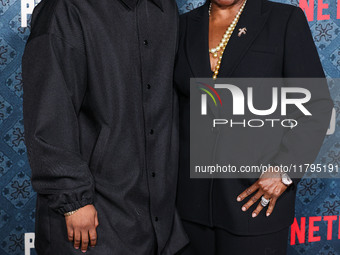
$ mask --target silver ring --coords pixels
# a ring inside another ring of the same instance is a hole
[[[263,195],[261,198],[261,204],[264,208],[265,207],[269,204],[270,200],[270,199],[263,198],[265,197]]]

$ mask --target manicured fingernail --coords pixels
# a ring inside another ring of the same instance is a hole
[[[83,253],[86,253],[86,250],[82,250]]]
[[[266,213],[267,218],[270,214],[271,213]]]
[[[79,249],[79,247],[75,247],[75,249]]]
[[[237,197],[237,201],[241,201],[241,198],[239,197]]]
[[[242,207],[242,211],[246,211],[246,207]]]
[[[253,218],[256,217],[256,213],[252,213],[252,216]]]

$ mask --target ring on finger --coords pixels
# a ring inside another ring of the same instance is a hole
[[[263,195],[261,198],[261,204],[264,208],[265,207],[269,204],[270,200],[271,199],[266,199]]]

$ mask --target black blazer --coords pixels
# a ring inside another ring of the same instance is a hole
[[[189,139],[190,135],[189,126],[189,81],[191,77],[212,78],[208,49],[208,40],[209,18],[208,14],[209,2],[201,7],[180,17],[180,38],[179,47],[175,70],[175,84],[178,90],[180,107],[180,164],[178,186],[177,205],[182,219],[192,221],[210,226],[218,226],[240,235],[253,235],[273,232],[288,226],[292,223],[294,216],[294,207],[296,191],[298,180],[293,183],[277,201],[274,211],[270,217],[265,217],[265,209],[255,218],[250,217],[255,205],[245,213],[240,210],[243,203],[236,202],[237,195],[254,183],[255,179],[189,179]],[[289,5],[271,2],[264,0],[249,0],[246,5],[233,34],[225,50],[218,78],[225,77],[324,77],[324,73],[303,11],[299,8]],[[280,144],[282,137],[268,133],[265,138],[278,144],[274,150],[280,150],[280,146],[288,148],[293,144],[296,136],[303,139],[308,139],[311,145],[309,150],[300,150],[299,157],[302,161],[312,163],[317,155],[327,130],[333,105],[327,87],[325,83],[320,92],[313,95],[318,105],[312,114],[318,118],[316,122],[308,123],[313,139],[297,133],[286,139],[286,144]],[[247,34],[238,38],[236,30],[246,26]],[[206,141],[206,146],[212,149],[214,145],[209,137],[201,137]],[[249,152],[258,150],[258,144],[252,143],[247,148]],[[231,151],[229,158],[240,157]],[[230,143],[234,140],[224,140]]]

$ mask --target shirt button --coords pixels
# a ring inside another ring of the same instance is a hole
[[[154,130],[152,128],[150,131],[151,136],[153,133],[154,135]]]
[[[147,84],[147,89],[151,89],[151,85],[149,84]]]
[[[155,175],[155,172],[152,172],[151,176],[154,177],[155,177],[156,173]]]
[[[155,221],[157,222],[159,220],[158,217],[155,217]]]
[[[148,46],[148,41],[146,40],[144,40],[143,44],[146,46]]]

